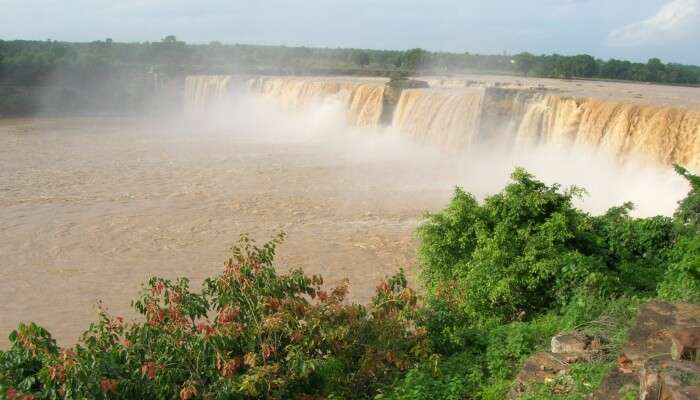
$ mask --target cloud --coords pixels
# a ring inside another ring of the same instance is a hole
[[[700,25],[700,0],[674,0],[664,6],[652,17],[642,21],[627,25],[611,32],[608,36],[608,44],[612,46],[625,47],[633,47],[653,45],[660,45],[686,38],[699,29]]]

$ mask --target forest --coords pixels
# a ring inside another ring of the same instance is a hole
[[[557,380],[530,388],[520,399],[581,400],[598,388],[604,375],[618,365],[617,353],[641,303],[652,300],[700,302],[700,178],[677,166],[692,188],[672,217],[631,217],[632,204],[623,204],[597,216],[577,209],[572,202],[586,193],[582,188],[547,185],[523,169],[515,169],[507,187],[479,203],[474,196],[458,188],[448,206],[440,212],[425,215],[418,230],[421,289],[410,288],[402,271],[379,282],[373,300],[365,305],[347,301],[348,283],[330,289],[320,276],[309,276],[299,269],[284,274],[275,269],[274,256],[284,234],[261,246],[244,235],[233,249],[220,274],[207,278],[201,288],[192,288],[188,279],[151,278],[132,304],[139,317],[131,321],[103,310],[74,347],[60,348],[47,330],[34,324],[22,324],[10,334],[11,347],[0,353],[0,396],[10,399],[143,399],[426,399],[467,399],[500,400],[507,398],[518,370],[528,356],[548,346],[550,336],[573,329],[606,338],[605,353],[591,362],[575,365]],[[637,390],[631,390],[624,398],[636,398]]]
[[[212,43],[206,44],[188,44],[171,35],[157,42],[119,43],[109,39],[87,43],[76,43],[53,41],[0,41],[0,115],[27,115],[49,109],[54,112],[77,113],[93,110],[127,113],[142,110],[154,92],[188,74],[340,75],[385,76],[433,74],[446,75],[473,73],[507,74],[536,77],[626,80],[670,84],[695,85],[700,84],[700,67],[662,62],[654,57],[645,64],[614,59],[602,60],[586,55],[576,56],[519,54],[483,55],[463,53],[432,52],[419,48],[402,51],[384,50],[294,47]]]

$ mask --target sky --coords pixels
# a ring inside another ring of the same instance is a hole
[[[171,34],[189,43],[219,42],[320,47],[348,47],[382,49],[404,49],[418,47],[430,50],[495,54],[519,52],[573,54],[585,53],[606,59],[610,57],[640,61],[656,56],[667,62],[700,64],[700,0],[403,0],[399,1],[377,0],[114,0],[0,0],[0,40],[23,39],[75,41],[90,41],[111,38],[116,41],[156,41]]]

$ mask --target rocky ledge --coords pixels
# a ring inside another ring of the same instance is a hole
[[[637,398],[643,400],[700,400],[700,305],[683,303],[675,304],[660,302],[651,302],[641,306],[637,318],[617,356],[617,366],[607,374],[598,390],[590,396],[590,400],[628,399],[630,391],[637,393]],[[567,373],[572,364],[590,362],[600,358],[614,356],[606,353],[606,338],[587,335],[581,332],[572,332],[552,337],[550,351],[536,354],[530,357],[517,377],[511,394],[511,398],[517,398],[535,384],[553,381],[556,377]]]

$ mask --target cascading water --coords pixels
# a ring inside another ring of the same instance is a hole
[[[582,99],[548,95],[528,109],[517,131],[516,141],[529,143],[558,142],[589,145],[613,154],[622,160],[633,154],[642,154],[655,161],[664,164],[678,163],[695,168],[700,167],[700,110],[696,110],[648,105],[641,105],[610,100]]]
[[[484,89],[475,89],[455,91],[442,91],[415,89],[409,89],[402,92],[394,114],[392,126],[420,142],[435,144],[446,150],[461,149],[477,141],[481,108],[484,95]]]
[[[264,96],[275,98],[281,104],[284,109],[291,111],[298,111],[321,102],[330,98],[335,98],[340,100],[343,97],[347,98],[354,85],[343,82],[331,81],[320,81],[304,79],[264,78],[259,78],[250,87]]]
[[[336,81],[305,79],[266,78],[255,78],[248,81],[248,86],[251,91],[276,99],[283,108],[290,111],[297,111],[316,106],[325,101],[335,101],[341,104],[347,104],[347,113],[348,121],[351,126],[366,127],[377,127],[381,118],[384,89],[383,82],[379,84],[364,83],[359,81]]]
[[[621,162],[632,155],[641,155],[656,162],[666,164],[679,163],[694,169],[700,169],[700,110],[647,105],[605,99],[575,98],[533,90],[473,87],[454,89],[403,89],[397,103],[387,108],[387,88],[382,81],[305,79],[301,78],[254,78],[247,81],[249,91],[276,99],[285,110],[300,111],[330,100],[345,107],[348,123],[352,126],[371,128],[379,127],[383,121],[390,121],[393,128],[418,142],[432,144],[451,152],[459,151],[478,142],[497,139],[512,147],[550,143],[590,146],[614,154]],[[223,76],[187,77],[185,88],[186,103],[199,107],[206,106],[211,100],[227,93],[230,77]]]
[[[385,87],[377,85],[364,84],[355,88],[352,92],[350,100],[348,116],[349,122],[352,126],[371,128],[379,126],[382,115]]]
[[[231,92],[229,87],[232,77],[229,75],[201,75],[199,76],[187,76],[185,81],[184,94],[185,110],[193,110],[204,109],[214,101],[223,98]]]

